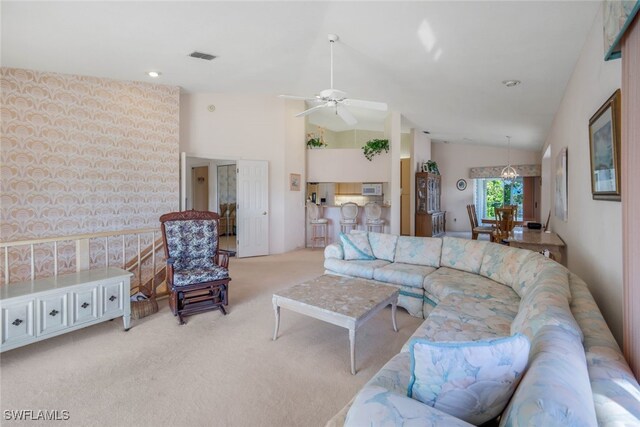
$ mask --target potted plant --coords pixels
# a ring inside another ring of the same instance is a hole
[[[323,148],[327,146],[327,145],[324,141],[323,135],[324,131],[324,129],[323,128],[319,128],[320,134],[321,135],[317,136],[313,133],[307,133],[307,147],[308,149],[319,148]]]
[[[367,142],[363,147],[364,156],[371,162],[374,156],[380,154],[383,150],[388,153],[389,149],[389,143],[388,139],[372,139]]]

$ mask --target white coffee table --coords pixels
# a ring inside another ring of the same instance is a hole
[[[275,313],[275,328],[273,340],[277,340],[280,320],[280,311],[281,307],[348,329],[350,341],[351,373],[355,375],[355,346],[356,330],[369,319],[389,304],[392,305],[392,320],[393,328],[397,333],[396,311],[399,289],[388,285],[369,280],[350,278],[333,275],[324,275],[275,293],[272,300]]]

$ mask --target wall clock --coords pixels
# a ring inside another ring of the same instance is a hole
[[[459,191],[462,191],[466,189],[467,185],[466,181],[464,179],[460,179],[456,182],[456,186]]]

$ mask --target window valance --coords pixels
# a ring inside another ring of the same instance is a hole
[[[475,167],[470,169],[469,178],[500,178],[501,173],[506,165],[501,166]],[[534,165],[512,165],[520,176],[524,177],[541,176],[541,165]]]

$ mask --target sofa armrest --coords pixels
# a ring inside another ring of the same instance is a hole
[[[344,259],[344,252],[341,244],[336,243],[332,243],[332,244],[327,245],[324,250],[324,255],[325,259],[330,258],[337,259],[341,260]]]
[[[392,392],[383,387],[370,385],[362,389],[355,399],[353,404],[346,417],[345,426],[371,426],[394,425],[398,426],[410,424],[430,427],[443,426],[471,426],[471,424],[452,416],[412,398]]]

